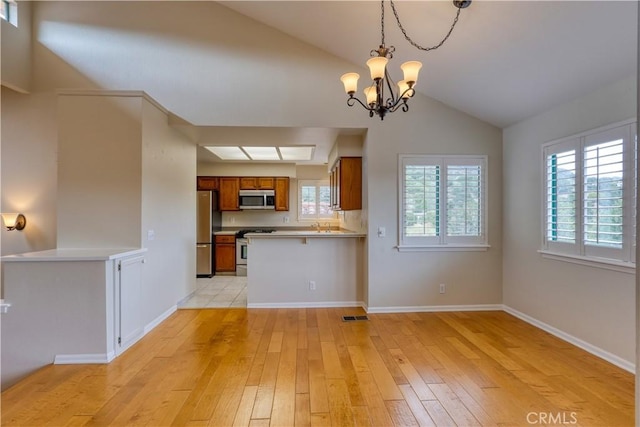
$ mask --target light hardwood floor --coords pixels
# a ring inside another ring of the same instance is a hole
[[[349,426],[353,425],[396,426],[519,426],[534,425],[633,426],[634,376],[503,312],[383,314],[369,315],[370,321],[342,322],[341,315],[364,314],[361,309],[228,309],[180,310],[109,365],[57,365],[44,368],[2,393],[2,425],[39,426],[119,425],[258,426]]]

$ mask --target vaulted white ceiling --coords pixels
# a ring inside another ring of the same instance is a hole
[[[636,1],[490,1],[474,0],[470,7],[462,11],[458,25],[449,40],[439,49],[429,52],[419,51],[407,43],[398,29],[391,8],[386,0],[386,44],[396,46],[396,52],[389,66],[397,68],[404,61],[415,59],[424,63],[416,90],[450,106],[500,127],[505,127],[608,84],[636,73],[638,12]],[[368,59],[370,50],[380,45],[380,1],[224,1],[223,5],[360,66]],[[420,45],[430,46],[438,43],[450,26],[456,10],[450,1],[395,1],[402,23],[411,37]]]

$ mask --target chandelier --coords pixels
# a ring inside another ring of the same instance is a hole
[[[347,73],[340,77],[348,97],[347,104],[350,108],[357,102],[369,112],[371,118],[377,113],[382,121],[386,114],[394,112],[401,108],[405,113],[410,108],[407,102],[415,93],[415,86],[422,64],[418,61],[409,61],[402,64],[401,68],[405,77],[395,85],[392,80],[386,67],[388,62],[393,56],[395,46],[385,46],[385,9],[384,0],[381,0],[381,43],[378,49],[374,49],[370,53],[371,58],[366,63],[369,68],[372,81],[372,84],[364,89],[366,104],[354,95],[357,91],[357,83],[360,76],[356,73]],[[413,46],[420,50],[427,51],[434,50],[442,46],[451,34],[459,18],[460,12],[471,4],[471,0],[453,0],[453,4],[458,10],[449,31],[438,44],[430,47],[422,47],[411,39],[402,25],[393,0],[389,0],[398,25],[406,40]],[[389,94],[384,94],[386,89]]]

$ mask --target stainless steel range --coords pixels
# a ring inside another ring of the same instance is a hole
[[[236,276],[247,276],[248,245],[248,239],[245,238],[245,234],[252,233],[270,233],[276,230],[273,229],[244,229],[246,230],[241,230],[236,233]]]

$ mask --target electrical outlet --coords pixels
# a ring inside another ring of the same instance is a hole
[[[283,216],[283,223],[289,223],[290,221],[290,220],[289,216],[285,216],[284,218]]]
[[[147,240],[149,241],[153,241],[155,238],[155,231],[153,229],[149,229],[147,233]]]
[[[440,294],[444,294],[446,290],[446,285],[444,284],[440,284],[439,286],[439,290]]]
[[[230,216],[229,218],[229,222],[232,224],[235,223],[235,218],[234,216]]]
[[[314,281],[309,281],[309,290],[314,291],[316,290],[316,282]]]

